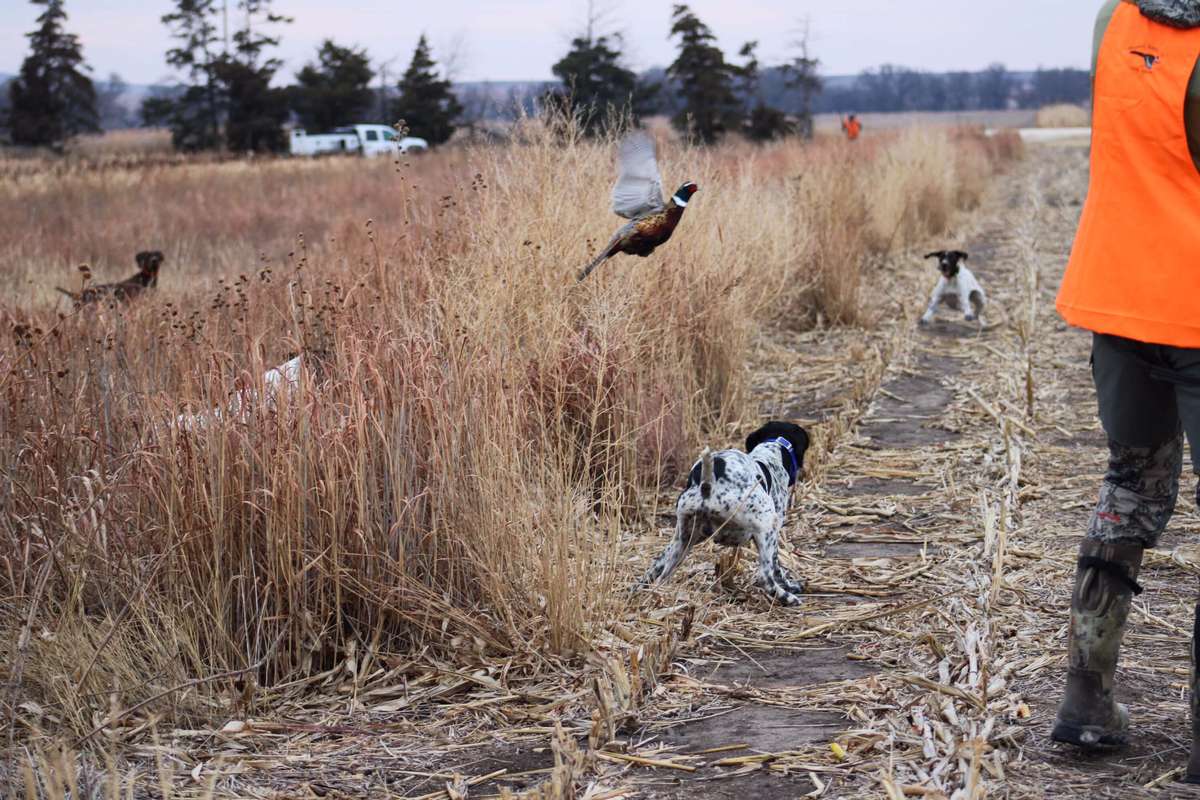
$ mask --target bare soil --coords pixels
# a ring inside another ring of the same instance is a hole
[[[863,662],[849,659],[849,647],[811,647],[792,651],[755,652],[751,657],[732,651],[725,654],[734,660],[718,667],[707,679],[715,683],[730,685],[750,685],[761,688],[798,687],[864,678],[875,673],[877,668]]]

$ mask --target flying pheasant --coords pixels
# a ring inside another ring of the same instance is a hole
[[[690,181],[683,184],[669,200],[664,203],[654,140],[644,131],[634,131],[624,137],[619,147],[618,176],[612,192],[612,208],[614,213],[631,221],[620,229],[601,253],[579,273],[578,279],[582,282],[600,264],[619,253],[648,257],[658,247],[670,239],[698,185]]]

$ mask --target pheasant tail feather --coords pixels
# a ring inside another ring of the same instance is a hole
[[[590,263],[578,274],[578,281],[581,282],[587,278],[595,269],[612,255],[611,248],[606,248]]]

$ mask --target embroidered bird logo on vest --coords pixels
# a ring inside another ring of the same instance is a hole
[[[1131,54],[1139,56],[1144,59],[1145,66],[1148,71],[1152,71],[1160,59],[1160,56],[1154,54],[1136,50],[1131,50]]]

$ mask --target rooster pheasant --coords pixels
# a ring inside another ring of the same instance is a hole
[[[631,221],[619,230],[600,254],[579,273],[578,279],[582,281],[603,262],[620,253],[647,257],[670,239],[694,193],[698,191],[698,186],[690,181],[683,184],[671,198],[664,202],[654,140],[646,132],[636,131],[625,136],[619,146],[618,177],[612,192],[612,210],[618,215]]]

